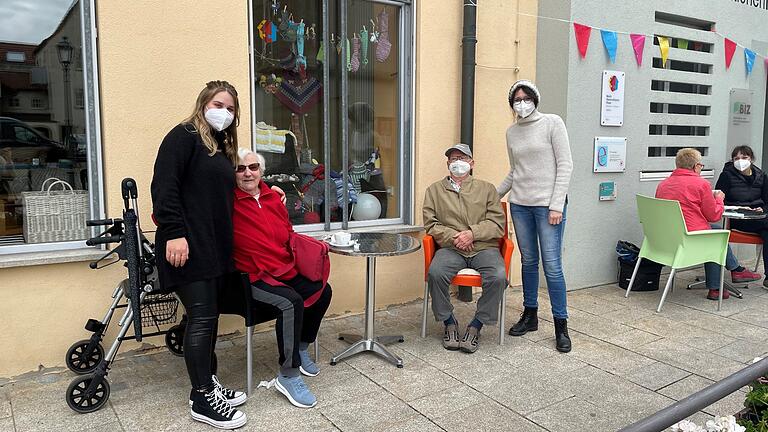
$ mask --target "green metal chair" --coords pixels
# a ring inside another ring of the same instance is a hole
[[[688,232],[683,217],[679,201],[653,198],[637,194],[637,202],[639,219],[643,229],[644,237],[640,253],[626,292],[625,297],[628,297],[642,259],[648,259],[672,268],[657,309],[660,312],[666,297],[672,285],[676,271],[680,269],[711,262],[721,265],[722,269],[719,289],[718,312],[722,305],[724,268],[729,236],[729,230],[708,230]]]

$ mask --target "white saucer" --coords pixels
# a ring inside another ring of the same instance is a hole
[[[347,243],[343,244],[337,243],[332,240],[334,239],[328,239],[326,242],[332,246],[341,248],[352,247],[355,245],[355,241],[351,241]]]

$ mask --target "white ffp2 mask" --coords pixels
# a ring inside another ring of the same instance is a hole
[[[226,109],[222,108],[209,108],[205,113],[205,118],[211,127],[220,132],[230,126],[234,119],[234,115]]]
[[[744,171],[750,167],[751,163],[749,160],[743,159],[739,159],[734,161],[734,166],[737,170],[742,171]]]
[[[513,108],[514,110],[520,118],[525,118],[531,114],[535,109],[535,105],[531,100],[530,102],[526,101],[513,102]]]
[[[469,163],[461,160],[457,160],[449,164],[449,170],[451,174],[457,177],[462,177],[470,171],[471,167]]]

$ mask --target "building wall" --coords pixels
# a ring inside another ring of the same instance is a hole
[[[197,1],[161,2],[138,0],[130,2],[97,2],[97,8],[103,148],[107,214],[111,216],[121,213],[120,180],[128,175],[136,179],[139,186],[141,216],[146,230],[149,226],[150,200],[149,187],[156,150],[165,133],[192,110],[195,97],[207,80],[224,79],[234,84],[240,93],[241,111],[239,135],[244,144],[249,143],[250,131],[248,32],[246,1],[233,8],[218,8],[216,14]],[[0,329],[0,345],[14,349],[5,350],[0,363],[0,377],[13,376],[42,367],[63,367],[64,354],[70,344],[89,335],[81,328],[88,318],[102,318],[114,287],[126,275],[123,268],[116,265],[100,271],[89,270],[85,262],[0,269]],[[459,140],[460,85],[462,14],[460,3],[449,7],[441,0],[418,1],[417,31],[415,167],[413,175],[415,224],[420,224],[424,188],[447,173],[442,151]],[[508,87],[519,77],[535,77],[536,22],[533,18],[520,22],[519,32],[514,24],[517,9],[535,15],[536,1],[485,0],[478,11],[478,64],[499,67],[521,66],[517,75],[510,69],[478,69],[475,138],[476,176],[498,183],[508,168],[503,134],[511,119],[506,97]],[[423,264],[421,251],[407,256],[379,259],[377,267],[377,307],[411,301],[423,295]],[[335,295],[328,315],[362,312],[364,305],[365,261],[360,258],[332,256],[332,269],[331,281]],[[226,316],[220,328],[222,334],[242,329],[242,319]],[[161,338],[149,338],[144,342],[162,346]],[[124,344],[121,352],[138,347],[134,344]],[[521,39],[519,51],[514,50],[514,38]],[[109,344],[114,336],[114,329],[104,340]]]
[[[642,232],[636,216],[635,194],[653,195],[658,182],[639,182],[640,170],[674,170],[674,157],[648,158],[645,144],[661,139],[649,135],[648,123],[655,115],[649,114],[649,103],[658,97],[651,90],[651,80],[658,76],[658,70],[651,67],[653,57],[659,57],[659,50],[650,37],[646,39],[642,67],[637,66],[628,34],[618,34],[619,43],[615,65],[611,64],[602,43],[598,29],[593,29],[586,59],[579,56],[571,24],[540,19],[539,41],[548,47],[539,50],[538,67],[544,110],[557,113],[566,118],[574,161],[574,171],[569,194],[568,225],[566,231],[564,259],[565,273],[570,289],[615,282],[617,277],[615,247],[617,240],[629,240],[641,244]],[[655,23],[655,11],[714,21],[718,32],[765,55],[768,30],[763,24],[768,17],[768,11],[731,1],[674,1],[621,2],[612,4],[608,15],[602,2],[596,0],[554,1],[541,4],[539,14],[573,21],[599,28],[645,34],[657,33],[692,39],[699,31]],[[754,89],[752,145],[761,164],[766,77],[762,59],[758,57],[752,75],[746,78],[743,49],[738,47],[729,71],[724,68],[723,39],[715,34],[705,34],[714,45],[713,74],[706,79],[712,82],[710,125],[710,135],[706,137],[671,137],[661,138],[671,145],[687,146],[702,143],[710,146],[710,154],[703,159],[707,168],[714,168],[716,179],[729,155],[726,145],[728,129],[729,92],[732,87]],[[606,69],[626,72],[624,123],[623,127],[601,127],[600,119],[601,74]],[[592,174],[593,142],[595,135],[628,137],[626,173]],[[615,181],[618,192],[617,201],[598,202],[598,185],[604,181]],[[698,53],[670,48],[670,59],[696,62],[705,57]],[[743,260],[755,257],[750,248],[737,251]],[[589,263],[583,259],[585,248],[589,250]]]

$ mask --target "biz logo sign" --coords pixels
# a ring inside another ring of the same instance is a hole
[[[746,115],[750,115],[751,108],[751,104],[744,104],[739,102],[735,102],[733,105],[732,113],[737,114],[735,113]]]

